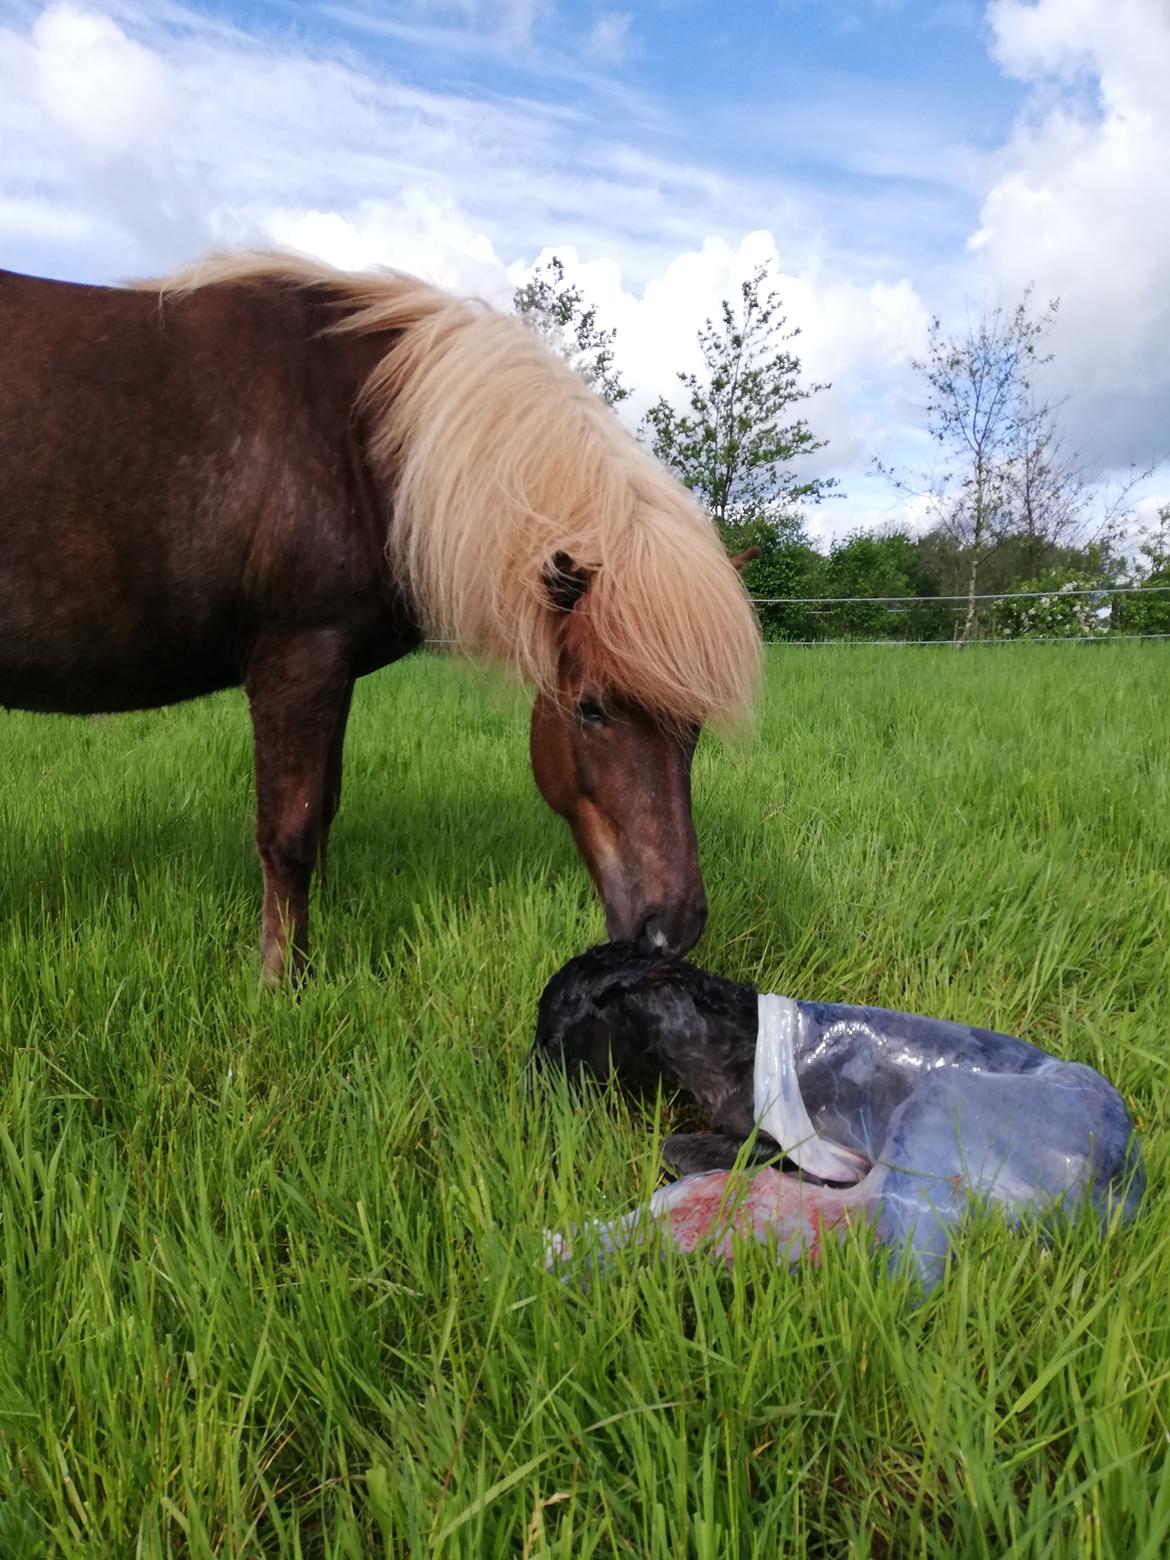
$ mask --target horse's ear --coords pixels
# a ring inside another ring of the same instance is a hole
[[[759,556],[761,550],[759,546],[753,545],[729,560],[737,572],[741,572],[745,566]]]
[[[566,613],[570,612],[588,588],[591,578],[589,571],[577,566],[572,558],[564,552],[558,552],[546,563],[543,574],[545,588],[552,604],[558,611]]]

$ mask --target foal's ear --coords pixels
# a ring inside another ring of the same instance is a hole
[[[752,545],[738,555],[730,558],[730,562],[737,572],[741,572],[745,566],[759,556],[761,549],[756,545]]]
[[[570,612],[588,588],[591,578],[589,571],[579,567],[569,555],[559,551],[546,563],[543,573],[544,585],[551,602],[555,609],[564,613]]]

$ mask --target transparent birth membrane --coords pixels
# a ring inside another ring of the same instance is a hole
[[[645,1243],[658,1230],[664,1243],[687,1253],[699,1247],[729,1259],[737,1236],[774,1244],[791,1266],[804,1255],[817,1259],[825,1239],[863,1222],[891,1249],[891,1264],[907,1251],[925,1288],[937,1283],[956,1226],[971,1203],[996,1204],[1013,1224],[1028,1216],[1048,1224],[1090,1205],[1102,1226],[1134,1216],[1144,1190],[1144,1176],[1129,1114],[1116,1088],[1089,1066],[1060,1060],[1021,1039],[983,1029],[883,1009],[810,1002],[761,993],[754,1079],[754,1106],[758,1127],[778,1143],[791,1170],[771,1168],[704,1172],[661,1188],[642,1206],[611,1222],[596,1222],[571,1237],[553,1234],[546,1250],[550,1269],[567,1263],[576,1249],[598,1266],[619,1247]]]

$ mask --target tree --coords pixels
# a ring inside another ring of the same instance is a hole
[[[566,360],[585,381],[607,404],[615,405],[628,397],[630,390],[623,385],[614,357],[615,330],[602,328],[598,322],[597,306],[588,302],[578,285],[566,282],[562,261],[554,255],[545,263],[535,268],[527,281],[514,290],[513,309],[550,347]]]
[[[822,619],[828,638],[950,639],[953,623],[951,604],[930,599],[937,593],[923,566],[923,556],[916,542],[903,530],[880,532],[860,530],[832,544],[824,572],[824,595],[830,598],[920,598],[896,601],[834,600],[823,609]]]
[[[980,591],[987,594],[1020,590],[1024,580],[1057,571],[1086,574],[1092,583],[1111,585],[1121,583],[1127,568],[1126,558],[1110,538],[1084,543],[1042,541],[1014,528],[984,563],[979,572]],[[968,571],[967,556],[954,537],[938,527],[917,537],[915,543],[919,555],[921,576],[930,585],[927,594],[963,597]],[[961,600],[954,604],[957,625],[965,610]]]
[[[813,546],[799,518],[782,516],[750,520],[735,529],[741,542],[755,554],[741,569],[745,587],[754,600],[764,637],[768,640],[810,640],[821,636],[821,618],[813,607],[792,604],[779,598],[815,598],[823,593],[822,577],[825,561]]]
[[[802,501],[820,499],[834,484],[831,479],[798,477],[791,463],[825,446],[814,437],[803,417],[789,421],[792,408],[828,385],[800,385],[801,362],[785,345],[800,332],[786,329],[777,292],[768,287],[768,266],[761,266],[741,284],[739,301],[723,300],[718,323],[708,319],[697,335],[704,367],[701,374],[681,372],[677,376],[686,392],[687,409],[681,412],[663,396],[647,413],[640,431],[658,457],[697,494],[733,552],[756,540],[760,523],[782,526],[797,519]]]
[[[1113,550],[1132,515],[1130,499],[1135,486],[1151,474],[1152,467],[1140,472],[1134,465],[1123,482],[1108,489],[1061,437],[1055,423],[1056,406],[1047,403],[1031,406],[1025,418],[1021,451],[1008,470],[1008,488],[1015,516],[1013,534],[1021,564],[1030,575],[1061,568],[1062,553],[1081,554],[1076,560],[1084,573],[1104,573],[1121,565]]]
[[[965,642],[974,627],[980,568],[1009,535],[1016,515],[1013,490],[1028,448],[1047,418],[1048,406],[1037,407],[1032,398],[1032,373],[1051,358],[1039,355],[1039,344],[1055,319],[1058,303],[1054,300],[1038,320],[1029,315],[1030,289],[1010,315],[999,306],[987,312],[961,336],[945,337],[938,316],[931,322],[926,358],[911,361],[913,369],[925,378],[929,393],[925,411],[927,432],[944,452],[942,468],[929,478],[914,478],[876,462],[877,469],[904,492],[927,490],[938,528],[955,541],[965,560],[967,609],[959,639]]]
[[[949,558],[958,571],[952,587],[966,596],[966,608],[958,639],[966,642],[976,625],[978,587],[987,585],[987,566],[999,553],[1011,553],[1010,578],[1050,576],[1054,570],[1070,566],[1089,542],[1107,550],[1126,516],[1129,494],[1145,473],[1133,472],[1112,499],[1095,482],[1077,453],[1066,448],[1057,426],[1058,403],[1036,396],[1033,375],[1051,360],[1040,348],[1058,313],[1057,299],[1037,318],[1030,311],[1030,288],[1011,313],[997,305],[958,336],[944,336],[939,318],[932,320],[926,357],[912,364],[927,382],[926,428],[943,453],[941,467],[932,474],[910,474],[876,463],[876,469],[904,493],[928,493],[939,541],[937,559]]]

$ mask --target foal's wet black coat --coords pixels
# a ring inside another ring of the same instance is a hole
[[[570,961],[551,978],[540,999],[532,1061],[536,1067],[560,1066],[574,1083],[587,1074],[603,1079],[613,1076],[631,1090],[653,1092],[661,1082],[689,1098],[715,1130],[712,1134],[676,1135],[665,1142],[662,1156],[683,1173],[731,1167],[754,1126],[753,1087],[758,1018],[756,988],[720,978],[682,960],[645,954],[629,943],[612,943],[594,948]],[[752,1159],[774,1158],[779,1150],[769,1137],[759,1135]]]

